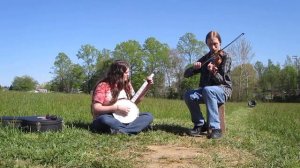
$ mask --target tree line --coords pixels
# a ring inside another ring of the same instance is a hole
[[[67,54],[60,52],[55,58],[51,73],[55,77],[45,85],[47,89],[55,92],[76,93],[81,92],[90,93],[97,81],[104,77],[108,67],[113,60],[120,59],[130,62],[131,76],[131,80],[134,88],[138,89],[144,81],[145,77],[154,72],[155,72],[155,81],[154,85],[146,96],[176,99],[181,99],[185,91],[189,89],[198,87],[199,76],[195,76],[187,79],[183,77],[184,70],[194,62],[208,52],[208,48],[203,41],[197,39],[193,33],[187,33],[179,38],[176,48],[170,48],[168,44],[163,43],[152,37],[147,38],[142,44],[135,40],[130,40],[117,44],[113,51],[104,48],[100,50],[90,44],[86,44],[81,46],[76,55],[81,63],[73,63]],[[225,50],[232,58],[232,72],[233,90],[232,101],[243,101],[251,99],[258,99],[268,101],[276,100],[281,101],[290,101],[291,98],[299,98],[299,83],[300,79],[299,72],[299,60],[297,56],[287,56],[284,65],[274,64],[270,59],[266,65],[259,61],[252,65],[251,61],[254,55],[251,44],[246,38],[242,38],[232,44]],[[39,84],[29,76],[23,76],[21,77],[16,77],[10,87],[11,90],[29,90]]]

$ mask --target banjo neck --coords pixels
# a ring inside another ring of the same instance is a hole
[[[131,99],[131,100],[134,104],[143,94],[143,93],[147,92],[149,88],[147,86],[149,85],[147,81],[145,81],[136,93]],[[153,73],[148,77],[152,78],[154,75],[154,73]]]

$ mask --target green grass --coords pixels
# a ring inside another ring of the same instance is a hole
[[[0,126],[0,167],[146,167],[149,162],[143,163],[144,153],[149,152],[148,145],[180,146],[198,149],[206,155],[200,155],[194,158],[190,162],[203,167],[300,167],[300,104],[276,103],[259,103],[255,108],[248,108],[246,103],[234,103],[230,102],[226,104],[226,123],[227,129],[226,134],[221,140],[209,140],[204,137],[193,138],[186,135],[186,131],[192,126],[189,113],[184,101],[180,100],[153,99],[147,98],[138,105],[141,111],[147,111],[152,112],[155,118],[153,131],[144,132],[136,136],[96,134],[89,131],[89,125],[91,121],[90,106],[90,95],[78,94],[64,94],[56,93],[44,94],[13,92],[0,92],[0,116],[44,115],[49,114],[60,116],[64,119],[64,129],[60,132],[27,133],[11,127]]]

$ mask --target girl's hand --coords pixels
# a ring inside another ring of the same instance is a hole
[[[127,116],[130,111],[130,107],[122,105],[115,105],[116,107],[115,113],[116,113],[122,116]]]
[[[148,76],[146,80],[147,80],[148,84],[154,84],[153,77],[151,74],[150,76]]]

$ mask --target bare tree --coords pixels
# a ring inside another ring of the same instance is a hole
[[[165,66],[164,69],[165,76],[166,80],[166,84],[167,90],[166,94],[168,94],[168,97],[175,98],[179,98],[178,95],[181,94],[180,85],[183,80],[184,66],[184,61],[181,59],[183,59],[180,55],[177,49],[171,49],[169,55],[169,62],[168,66]]]
[[[250,75],[248,70],[247,69],[246,65],[250,63],[251,59],[253,58],[255,54],[252,51],[252,47],[249,41],[248,41],[244,38],[243,38],[234,43],[229,47],[227,51],[231,56],[233,61],[232,62],[233,67],[238,67],[240,68],[240,72],[237,79],[239,80],[236,82],[237,86],[234,86],[238,88],[238,98],[239,100],[242,98],[242,94],[243,90],[247,90],[245,91],[248,92],[248,88],[249,84],[248,83],[249,75]]]

